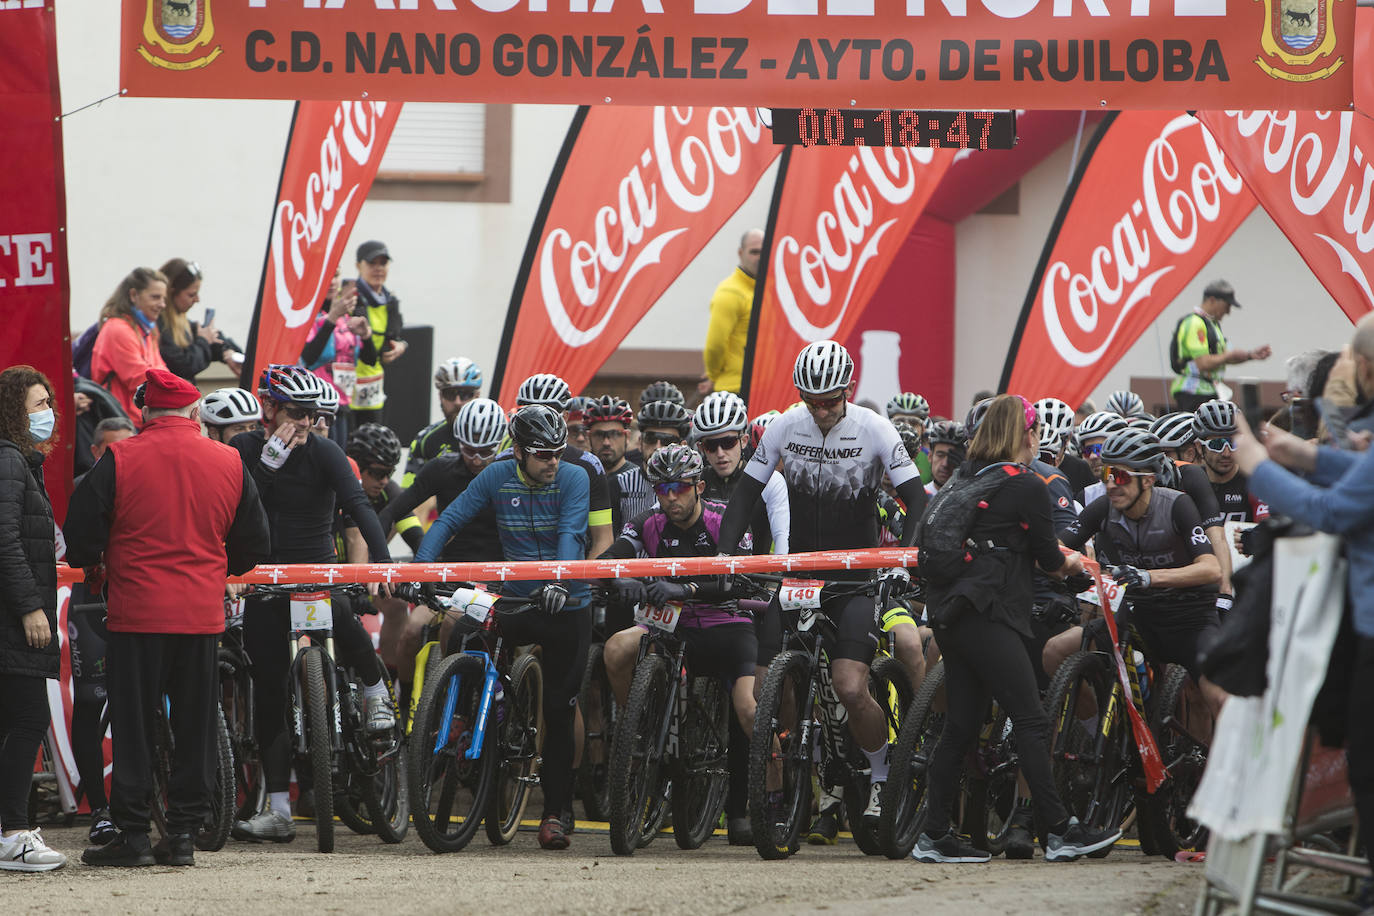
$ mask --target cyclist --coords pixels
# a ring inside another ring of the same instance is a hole
[[[259,388],[266,426],[237,436],[231,442],[253,476],[268,516],[271,536],[271,563],[331,563],[337,560],[332,532],[338,504],[359,527],[373,562],[390,562],[385,537],[365,494],[342,451],[332,440],[310,434],[324,382],[317,376],[299,367],[272,365],[263,370]],[[244,606],[244,644],[254,666],[255,710],[269,807],[234,825],[233,834],[241,839],[287,842],[296,836],[289,803],[290,748],[286,727],[288,652],[287,614],[289,601],[284,597],[256,598],[250,595]],[[363,677],[368,729],[379,732],[394,726],[395,716],[381,665],[367,633],[344,597],[337,595],[330,601],[338,660],[353,667]]]
[[[747,459],[745,451],[749,422],[745,402],[732,392],[718,391],[708,395],[693,415],[691,421],[691,439],[704,459],[703,477],[705,497],[727,505],[743,475]],[[757,507],[750,526],[754,553],[787,554],[790,517],[786,484],[780,474],[773,472],[763,491],[763,500]]]
[[[590,445],[605,469],[609,483],[613,486],[616,496],[612,505],[613,516],[612,531],[618,534],[626,522],[635,518],[653,506],[653,491],[639,466],[627,459],[627,452],[634,415],[627,401],[611,395],[604,395],[584,411]]]
[[[685,407],[686,402],[682,391],[675,385],[666,381],[660,380],[651,383],[642,390],[638,399],[638,405],[641,410],[649,403],[655,401],[670,401]]]
[[[566,423],[557,407],[532,405],[520,408],[510,420],[509,431],[513,444],[511,457],[497,460],[483,470],[434,522],[415,557],[418,562],[436,561],[450,538],[470,524],[484,507],[494,509],[501,543],[507,560],[579,560],[585,558],[589,488],[587,476],[571,463],[560,460],[567,445]],[[545,798],[538,840],[543,849],[565,849],[570,844],[562,819],[571,809],[573,793],[574,712],[590,644],[591,624],[588,586],[582,582],[508,582],[506,591],[538,601],[538,609],[502,620],[503,634],[512,645],[536,643],[542,646],[544,733],[540,779]]]
[[[260,428],[262,415],[261,405],[252,393],[241,388],[227,387],[210,392],[202,399],[200,416],[209,438],[226,444],[240,433]]]
[[[724,551],[735,552],[764,488],[779,460],[788,489],[791,514],[790,551],[875,547],[878,543],[877,498],[885,472],[914,518],[924,510],[925,494],[915,467],[892,424],[872,410],[847,402],[853,387],[853,360],[837,341],[824,340],[803,347],[794,366],[793,380],[806,409],[790,410],[768,426],[729,504],[718,542]],[[888,769],[886,718],[868,691],[868,673],[878,639],[873,600],[856,596],[844,605],[825,608],[839,630],[838,644],[829,648],[836,692],[847,711],[851,732],[870,763],[871,789],[863,819],[875,825],[880,817],[880,800]],[[759,666],[767,665],[781,648],[781,610],[776,598],[769,605],[760,629]],[[868,574],[837,570],[817,574],[824,579],[849,579]],[[908,579],[906,569],[884,571],[883,578]],[[911,544],[917,525],[909,525],[904,533],[903,544]]]
[[[939,420],[931,425],[928,437],[931,448],[931,458],[932,480],[924,487],[928,495],[934,495],[948,480],[955,470],[965,460],[967,441],[967,435],[963,424],[953,420]]]
[[[1197,409],[1194,422],[1194,431],[1202,446],[1203,464],[1212,485],[1223,520],[1227,522],[1259,522],[1269,517],[1268,505],[1250,495],[1247,476],[1241,473],[1234,457],[1233,442],[1237,430],[1235,407],[1233,403],[1214,399],[1203,403]]]
[[[764,431],[771,422],[781,415],[781,412],[776,410],[770,410],[757,416],[751,421],[750,432],[750,446],[751,450],[756,447],[762,436]]]
[[[676,633],[685,641],[692,673],[719,677],[727,686],[744,736],[752,734],[755,705],[754,674],[757,644],[753,621],[731,601],[728,579],[712,576],[681,580],[624,578],[612,580],[624,604],[685,602]],[[629,522],[603,558],[715,556],[725,504],[705,497],[704,465],[701,454],[683,443],[657,449],[644,470],[657,495],[657,506]],[[619,703],[625,705],[644,627],[635,624],[612,635],[605,644],[604,655],[607,674]],[[729,748],[730,788],[726,812],[728,821],[747,820],[747,740],[736,740],[733,728]],[[753,549],[747,533],[739,546],[746,551]],[[707,399],[730,392],[713,392]],[[742,825],[735,823],[731,829],[737,833]]]
[[[586,396],[577,396],[569,399],[567,403],[566,414],[569,431],[569,441],[571,445],[584,451],[590,451],[586,414],[590,407],[596,403],[596,399]]]
[[[922,396],[912,392],[901,392],[890,399],[886,406],[886,415],[891,422],[900,429],[904,427],[914,431],[918,446],[912,457],[921,475],[923,483],[929,483],[932,478],[931,464],[926,443],[926,431],[930,416],[929,402]]]
[[[1198,647],[1205,634],[1220,626],[1215,603],[1221,570],[1194,502],[1183,492],[1154,486],[1162,450],[1157,437],[1147,431],[1127,430],[1112,434],[1102,449],[1106,493],[1085,508],[1076,522],[1059,532],[1061,543],[1078,550],[1094,537],[1100,563],[1111,566],[1111,575],[1126,588],[1131,607],[1129,624],[1140,637],[1139,648],[1157,667],[1172,662],[1182,665],[1198,681]],[[1050,674],[1082,644],[1082,628],[1074,627],[1047,642],[1043,658],[1046,672]],[[1099,620],[1089,625],[1100,642],[1107,632]],[[1208,696],[1214,707],[1220,706],[1215,689]]]
[[[483,377],[480,367],[466,357],[452,357],[441,362],[432,377],[440,400],[441,418],[419,432],[411,443],[402,486],[409,487],[424,464],[440,455],[457,449],[458,444],[453,435],[454,420],[462,406],[480,395]]]
[[[1139,395],[1129,390],[1116,390],[1109,395],[1106,401],[1104,411],[1114,413],[1125,419],[1148,416],[1143,400]]]
[[[641,407],[637,420],[640,432],[640,454],[638,459],[642,466],[659,446],[682,443],[689,433],[692,416],[682,404],[669,400],[649,401]],[[629,455],[630,460],[636,460],[634,455]]]
[[[1210,541],[1221,568],[1221,578],[1217,603],[1219,612],[1229,610],[1233,602],[1232,561],[1230,550],[1226,543],[1224,521],[1215,492],[1204,468],[1197,463],[1200,448],[1194,428],[1195,420],[1194,414],[1189,412],[1173,412],[1154,420],[1150,430],[1160,440],[1165,470],[1175,479],[1161,481],[1186,493],[1194,502],[1203,521],[1204,530]]]
[[[1126,421],[1118,414],[1108,411],[1099,411],[1091,414],[1083,420],[1077,428],[1076,436],[1082,459],[1088,464],[1094,479],[1076,494],[1080,503],[1086,505],[1102,494],[1101,471],[1103,463],[1100,456],[1102,447],[1108,437],[1112,434],[1127,428]]]
[[[1057,431],[1060,438],[1059,458],[1051,462],[1068,478],[1073,493],[1078,493],[1095,481],[1092,469],[1079,455],[1078,444],[1074,434],[1076,422],[1074,411],[1066,402],[1048,396],[1036,402],[1035,406],[1042,423],[1042,436],[1046,427]]]

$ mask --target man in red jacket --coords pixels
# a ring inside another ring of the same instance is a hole
[[[88,568],[104,561],[107,587],[107,679],[113,750],[111,813],[119,832],[107,845],[89,847],[81,857],[89,866],[194,865],[192,838],[209,814],[214,782],[218,639],[224,628],[223,594],[226,574],[242,574],[266,557],[269,547],[268,523],[256,487],[235,450],[204,437],[198,418],[200,394],[195,386],[163,369],[148,369],[145,399],[147,422],[139,435],[113,444],[72,495],[64,527],[69,565]],[[149,838],[154,763],[151,758],[153,715],[167,696],[175,748],[168,790],[168,836],[153,850]]]

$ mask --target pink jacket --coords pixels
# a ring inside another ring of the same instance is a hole
[[[106,321],[100,330],[92,351],[92,378],[113,394],[138,429],[142,426],[141,412],[133,404],[134,391],[146,380],[146,371],[150,368],[167,368],[160,351],[160,339],[156,326],[146,334],[134,319],[113,318]]]

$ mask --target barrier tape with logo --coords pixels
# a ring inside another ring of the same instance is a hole
[[[876,569],[917,566],[916,548],[872,548],[774,555],[550,561],[365,564],[308,564],[264,565],[228,581],[243,584],[334,584],[468,581],[487,582],[590,579],[654,576],[688,576],[812,571]],[[1125,704],[1151,793],[1167,778],[1161,755],[1149,729],[1133,703]],[[1126,696],[1131,696],[1126,666],[1117,648],[1118,630],[1112,613],[1104,614],[1112,640],[1117,673]],[[1082,556],[1084,568],[1095,580],[1104,607],[1110,607],[1098,564]],[[63,567],[58,570],[60,583],[69,584],[83,580],[83,571]],[[1075,552],[1064,549],[1067,556]]]

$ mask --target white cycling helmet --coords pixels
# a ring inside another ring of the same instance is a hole
[[[210,392],[201,401],[201,419],[209,426],[226,426],[260,420],[262,416],[261,406],[257,398],[247,390],[234,387],[226,387]]]
[[[1104,438],[1116,432],[1126,429],[1127,425],[1124,419],[1117,413],[1110,411],[1100,411],[1087,416],[1077,429],[1077,438],[1080,446],[1085,439],[1094,438]]]
[[[1109,412],[1113,412],[1125,418],[1146,416],[1147,414],[1143,401],[1139,395],[1129,390],[1116,390],[1108,397],[1104,410]]]
[[[316,400],[316,409],[336,416],[341,403],[339,391],[331,384],[327,382],[322,386],[320,394]]]
[[[570,388],[565,381],[555,374],[541,373],[526,378],[519,387],[516,400],[517,406],[528,406],[538,404],[552,407],[561,411],[565,409],[572,396]]]
[[[1075,425],[1075,415],[1073,409],[1066,403],[1055,398],[1046,397],[1036,401],[1034,405],[1038,416],[1043,427],[1053,428],[1061,437],[1072,431]]]
[[[708,395],[697,409],[692,418],[692,436],[699,438],[727,432],[743,433],[749,426],[746,403],[737,395],[727,391],[717,391]]]
[[[846,349],[839,343],[833,340],[823,340],[809,344],[801,350],[795,362],[793,378],[795,387],[803,394],[816,395],[832,392],[848,387],[853,377],[854,363]]]
[[[483,381],[482,371],[472,360],[462,357],[452,357],[440,363],[433,376],[436,389],[455,387],[464,387],[481,388]]]
[[[488,449],[499,445],[506,436],[508,423],[504,412],[498,403],[488,398],[475,398],[464,404],[457,413],[454,422],[454,437],[463,445],[476,450]]]

